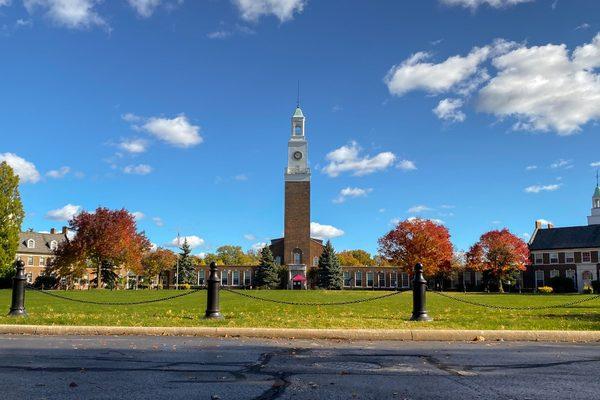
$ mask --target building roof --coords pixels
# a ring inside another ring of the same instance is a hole
[[[593,197],[600,197],[600,186],[596,186],[595,191]]]
[[[52,255],[53,251],[50,247],[50,242],[55,241],[59,244],[66,239],[66,234],[59,232],[53,234],[40,232],[27,231],[25,232],[21,232],[19,236],[19,244],[17,252],[18,253]],[[31,239],[33,239],[35,243],[33,248],[27,248],[27,242]]]
[[[300,107],[298,106],[295,110],[293,117],[296,118],[296,117],[300,117],[304,118],[303,112],[302,111]]]
[[[596,248],[600,247],[600,225],[590,225],[586,226],[582,226],[558,228],[540,229],[537,230],[533,239],[529,246],[531,251],[542,250],[573,249],[582,248]]]

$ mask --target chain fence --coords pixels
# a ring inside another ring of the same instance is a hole
[[[570,302],[558,304],[539,306],[508,306],[487,304],[455,296],[449,295],[443,292],[437,291],[427,291],[442,297],[466,304],[482,307],[500,310],[527,311],[561,308],[566,308],[583,303],[598,299],[600,298],[600,294],[591,297],[578,299]]]
[[[157,299],[144,300],[129,302],[102,302],[98,301],[88,300],[75,299],[67,296],[64,296],[51,292],[29,286],[27,288],[28,290],[43,294],[47,296],[69,301],[78,303],[87,304],[97,305],[116,306],[139,305],[155,303],[171,300],[182,297],[187,296],[205,290],[204,288],[200,288]]]
[[[378,300],[398,295],[402,293],[401,291],[397,291],[378,296],[345,301],[335,302],[326,302],[322,303],[314,302],[297,302],[282,300],[271,299],[252,295],[238,290],[234,290],[222,287],[221,290],[243,297],[261,301],[287,305],[306,306],[336,306],[356,304],[361,303]]]

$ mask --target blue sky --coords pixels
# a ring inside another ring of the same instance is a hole
[[[105,206],[139,212],[138,224],[158,246],[172,241],[176,234],[193,237],[196,253],[212,251],[221,244],[238,244],[247,249],[281,235],[283,227],[283,177],[290,120],[295,106],[297,80],[301,81],[301,102],[306,117],[312,179],[312,216],[316,235],[332,238],[337,249],[362,248],[375,252],[378,238],[392,228],[393,221],[416,216],[441,220],[449,228],[456,247],[465,250],[487,229],[506,227],[520,236],[531,232],[536,219],[546,219],[559,226],[582,225],[589,212],[599,154],[600,86],[600,3],[592,0],[495,0],[343,1],[289,0],[23,0],[0,0],[0,157],[15,166],[24,182],[21,190],[27,214],[23,227],[44,230],[65,224],[64,218],[80,210]]]

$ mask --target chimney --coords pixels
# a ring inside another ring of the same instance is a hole
[[[55,228],[51,228],[50,231],[51,234],[55,234],[56,233],[56,229]]]
[[[62,234],[65,235],[67,234],[68,230],[69,229],[65,226],[63,226],[62,229]]]
[[[550,229],[554,228],[554,225],[549,223],[547,226],[548,229]]]
[[[536,220],[535,223],[535,228],[537,229],[541,229],[542,227],[542,222],[538,220]]]

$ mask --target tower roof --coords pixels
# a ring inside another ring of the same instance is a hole
[[[595,191],[593,197],[600,197],[600,186],[596,186]]]
[[[303,112],[299,106],[296,107],[293,117],[295,118],[298,117],[304,118]]]

